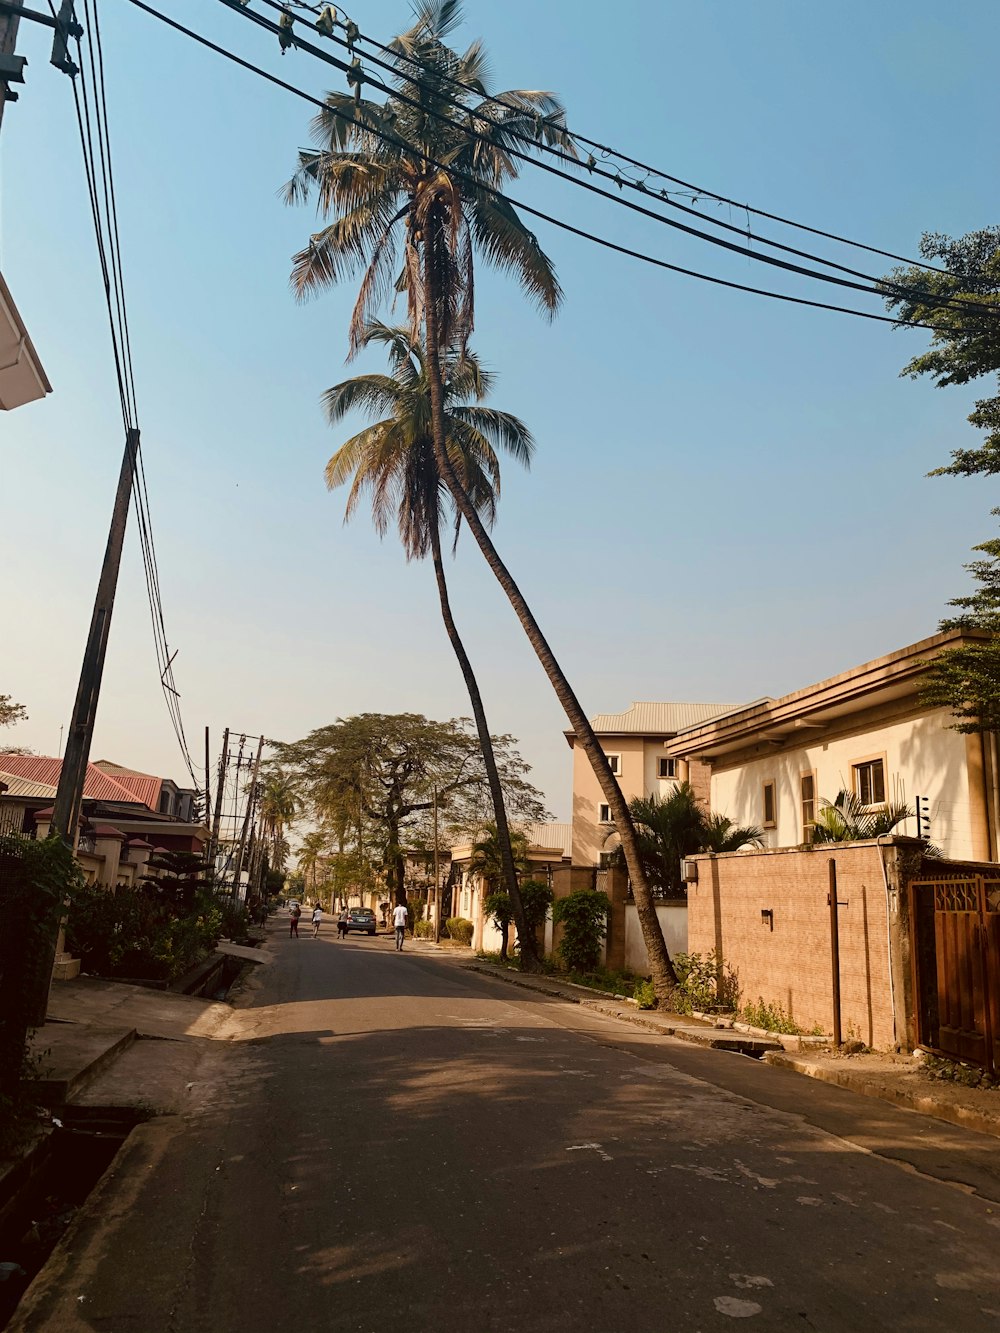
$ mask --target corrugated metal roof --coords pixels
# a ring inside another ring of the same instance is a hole
[[[5,770],[15,776],[54,787],[58,785],[62,763],[61,759],[41,756],[15,755],[4,755],[2,761]],[[83,794],[86,799],[134,802],[138,800],[146,804],[145,800],[121,782],[103,772],[93,764],[88,764]]]
[[[1,794],[6,797],[19,797],[53,799],[56,793],[56,787],[48,784],[30,780],[5,771],[0,771],[0,783],[7,785],[7,791]],[[5,763],[8,757],[4,757]]]
[[[619,714],[601,714],[591,718],[591,724],[598,735],[611,734],[671,735],[686,727],[697,725],[742,706],[730,703],[650,702],[634,702],[629,709]]]
[[[533,822],[521,826],[521,830],[528,838],[529,846],[546,847],[546,848],[557,847],[568,857],[571,853],[572,825],[553,822]]]

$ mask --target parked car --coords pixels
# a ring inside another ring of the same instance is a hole
[[[350,908],[347,914],[346,929],[347,934],[353,931],[364,932],[372,936],[376,934],[377,921],[375,913],[371,908]]]

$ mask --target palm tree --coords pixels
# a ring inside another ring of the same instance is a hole
[[[823,800],[812,829],[812,841],[816,843],[860,841],[885,836],[914,813],[905,802],[888,803],[876,809],[867,808],[853,791],[840,790],[834,802]]]
[[[309,884],[310,874],[312,881],[312,890],[314,897],[316,892],[318,867],[319,862],[328,851],[329,838],[326,832],[322,830],[316,830],[305,835],[297,860],[298,869],[303,873],[305,885]]]
[[[649,881],[665,893],[680,895],[685,891],[680,863],[684,858],[699,852],[731,852],[750,846],[762,846],[763,832],[754,826],[736,826],[726,816],[707,812],[689,782],[681,782],[665,797],[634,798],[628,805],[635,825],[640,855]]]
[[[291,780],[285,772],[278,769],[266,776],[262,785],[260,799],[260,818],[262,829],[262,839],[267,847],[269,864],[272,869],[282,870],[287,856],[288,845],[285,836],[286,826],[293,821],[298,811],[298,800]]]
[[[405,330],[374,322],[362,329],[359,346],[380,343],[388,347],[392,375],[359,375],[330,388],[323,397],[329,422],[335,425],[353,408],[363,407],[375,415],[387,414],[351,438],[331,457],[325,473],[330,489],[351,481],[345,520],[351,516],[365,492],[370,492],[375,530],[384,535],[394,511],[407,560],[432,555],[443,620],[469,694],[493,804],[497,842],[511,906],[520,929],[528,934],[521,902],[507,816],[488,723],[478,683],[451,610],[441,548],[444,489],[431,438],[429,388],[423,349]],[[494,379],[468,349],[449,358],[445,383],[447,444],[456,472],[461,476],[464,490],[488,524],[493,522],[500,485],[496,448],[502,448],[527,466],[534,444],[526,425],[510,414],[481,406]],[[522,955],[522,966],[532,970],[539,966],[533,935]]]
[[[336,215],[294,259],[292,286],[303,297],[365,270],[351,324],[351,349],[357,348],[370,310],[394,287],[406,292],[412,333],[423,328],[430,396],[434,455],[441,476],[520,621],[593,768],[618,827],[659,1002],[668,1004],[677,980],[656,915],[627,804],[593,729],[517,584],[499,556],[448,452],[444,385],[446,357],[463,346],[473,323],[473,260],[476,252],[493,266],[516,277],[525,292],[551,316],[562,298],[551,262],[514,209],[498,191],[518,173],[511,147],[555,143],[573,153],[560,105],[549,93],[517,90],[485,98],[485,52],[477,41],[462,56],[445,46],[445,39],[462,18],[459,0],[421,0],[415,25],[391,45],[397,58],[396,91],[382,104],[333,92],[312,124],[320,148],[300,153],[299,168],[285,193],[290,202],[302,200],[315,188],[321,213]],[[401,243],[403,272],[394,276]]]

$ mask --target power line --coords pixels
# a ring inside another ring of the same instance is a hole
[[[797,305],[830,311],[899,327],[921,328],[936,332],[952,333],[951,329],[921,321],[899,319],[739,283],[680,266],[617,243],[571,224],[511,197],[501,191],[425,154],[421,154],[423,160],[434,168],[473,185],[476,189],[543,221],[602,247],[666,270],[716,285]],[[161,12],[143,0],[128,0],[132,5],[229,61],[384,142],[412,153],[413,146],[394,136],[378,130],[339,109],[332,108],[322,100],[237,55]],[[391,94],[392,90],[371,79],[365,80]]]
[[[77,36],[79,88],[73,76],[73,94],[109,322],[123,424],[128,436],[136,442],[131,454],[132,485],[130,489],[136,513],[159,678],[170,720],[188,772],[196,787],[200,786],[186,738],[173,671],[174,657],[167,644],[157,559],[153,538],[147,482],[139,437],[139,422],[125,292],[110,140],[98,4],[83,0],[87,34],[86,59],[81,41]]]
[[[503,150],[511,156],[567,182],[669,228],[755,261],[832,285],[884,298],[887,292],[905,298],[913,296],[912,290],[717,220],[706,219],[695,210],[667,200],[672,207],[738,235],[863,279],[861,283],[803,266],[752,249],[750,245],[736,244],[671,218],[539,159],[536,153],[548,153],[578,169],[579,159],[552,144],[536,140],[477,110],[475,118],[522,142],[530,151],[526,152],[507,144]],[[408,76],[401,76],[397,62],[389,63],[369,55],[368,60],[395,77],[405,77],[421,91],[428,91],[459,109],[470,123],[459,125],[450,116],[386,84],[303,39],[294,38],[297,48],[346,74],[349,81],[362,78],[390,96],[441,123],[482,142],[491,142],[474,124],[471,109],[457,99]],[[934,302],[937,306],[996,317],[997,308],[960,297],[943,296]],[[623,188],[627,185],[652,199],[655,195],[640,184],[603,168],[591,157],[586,169]],[[281,39],[283,27],[232,0],[220,1]],[[289,13],[279,0],[261,0],[266,6],[303,24],[305,20]],[[353,52],[353,43],[328,32],[330,39]],[[491,99],[509,112],[519,108]]]
[[[650,191],[644,182],[653,177],[681,186],[694,202],[706,198],[771,221],[914,267],[947,275],[947,270],[769,212],[686,181],[580,133],[566,128],[567,137],[596,151],[606,159],[614,158],[644,173],[643,182],[624,178],[622,183],[645,193],[655,193],[677,208],[670,196],[681,191]],[[322,33],[352,51],[355,43],[361,42],[374,47],[398,62],[404,62],[425,73],[431,72],[426,64],[404,51],[394,49],[365,34],[347,16],[343,20],[333,9],[333,25],[345,29],[346,40],[335,37],[332,29],[322,28]],[[509,104],[439,70],[434,70],[434,76],[507,111]],[[300,9],[319,17],[325,12],[320,5],[303,0],[285,0],[289,10]],[[711,225],[729,228],[728,224],[685,208]],[[753,238],[778,247],[778,242],[761,237]],[[242,9],[247,0],[236,0]],[[734,228],[742,234],[748,234],[746,229]],[[272,0],[264,0],[279,9]],[[817,257],[817,262],[830,263]]]

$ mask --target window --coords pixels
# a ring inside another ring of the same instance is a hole
[[[776,785],[774,780],[763,782],[763,818],[762,822],[764,828],[774,828],[776,824]]]
[[[815,773],[809,772],[800,775],[800,794],[803,842],[811,842],[812,834],[812,828],[815,822]]]
[[[864,761],[853,766],[854,784],[855,793],[863,805],[868,806],[885,804],[885,761],[881,758]]]
[[[612,773],[617,776],[620,776],[621,772],[620,754],[616,753],[608,753],[606,756]]]
[[[676,778],[676,760],[672,758],[658,757],[657,762],[657,776],[661,779]]]
[[[609,805],[605,803],[600,803],[598,809],[599,823],[608,823],[612,822],[610,809]]]

